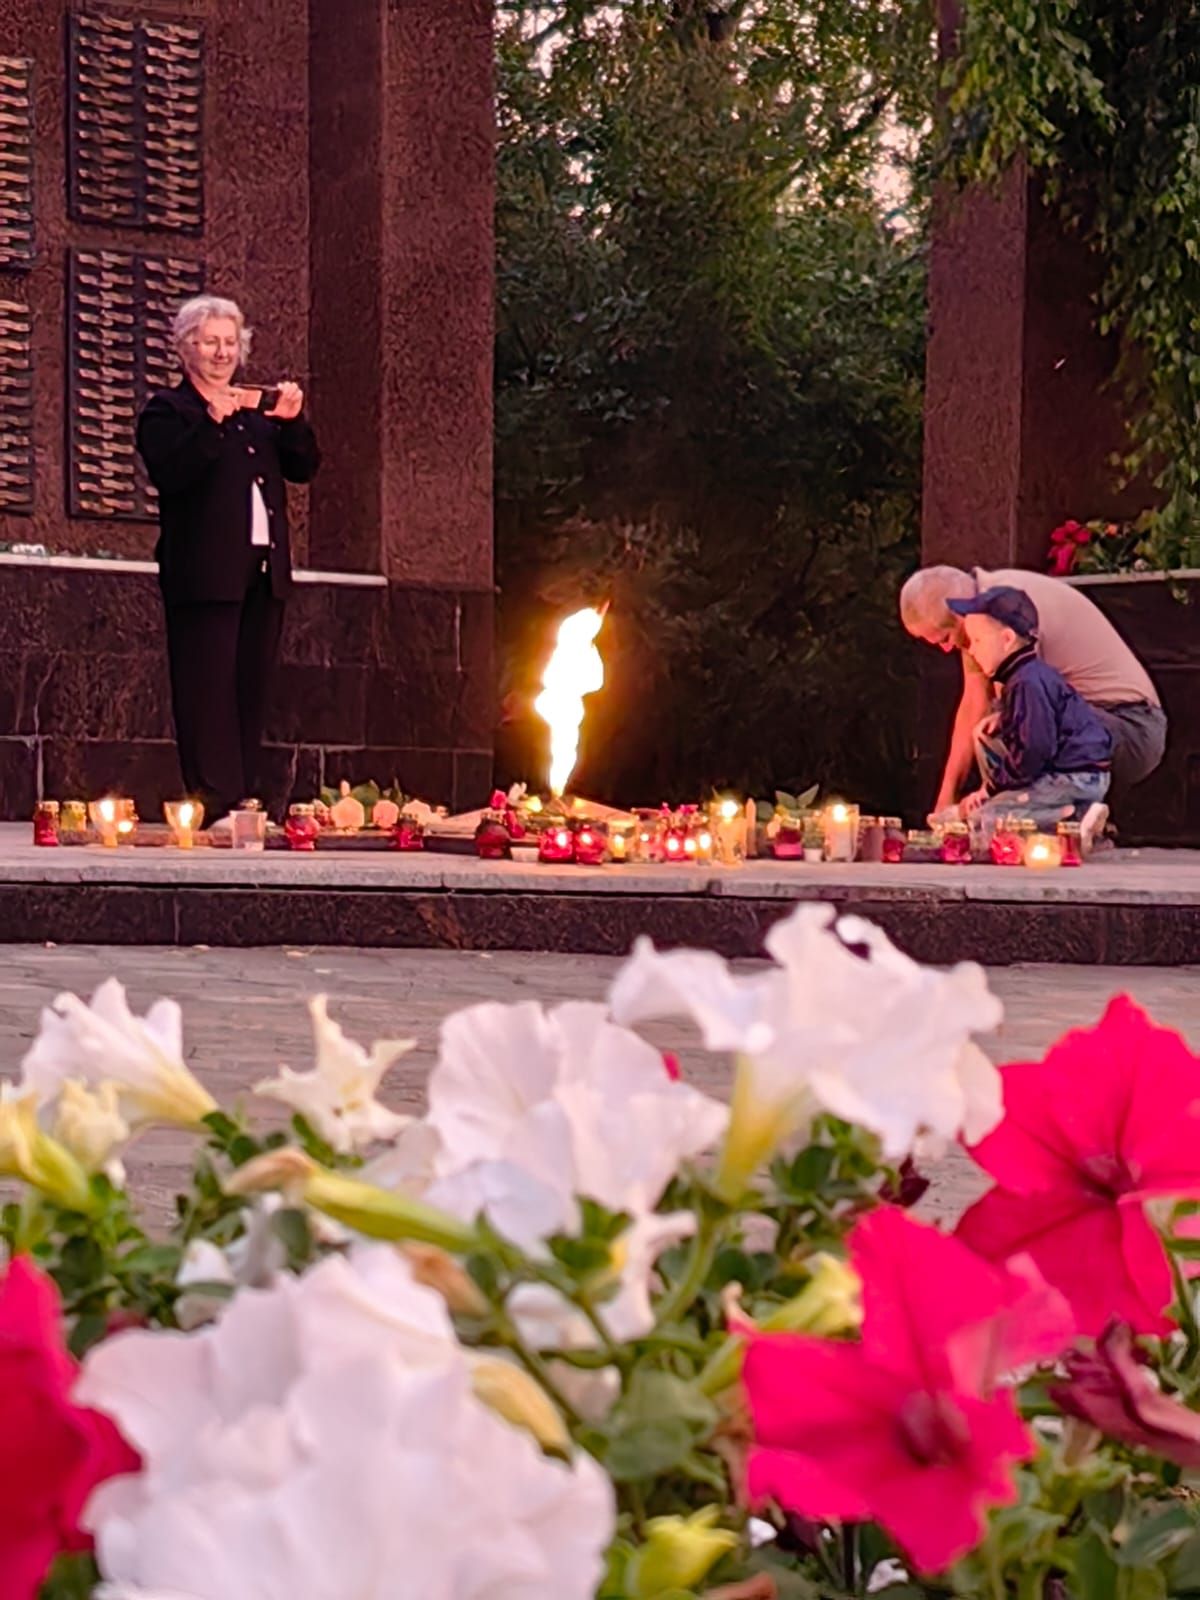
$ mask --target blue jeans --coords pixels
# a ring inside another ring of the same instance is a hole
[[[976,814],[986,824],[994,824],[1002,817],[1012,814],[1033,818],[1040,829],[1052,831],[1059,820],[1081,818],[1091,804],[1104,800],[1111,783],[1111,772],[1095,769],[1067,773],[1045,772],[1024,790],[1007,790],[994,793]],[[984,731],[982,725],[976,733],[976,749],[980,770],[986,785],[990,786],[1007,754],[1002,741],[993,734]]]

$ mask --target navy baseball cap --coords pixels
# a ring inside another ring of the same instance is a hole
[[[958,616],[987,615],[1024,637],[1035,638],[1040,624],[1036,606],[1026,593],[1011,586],[995,586],[971,598],[947,600],[948,609]]]

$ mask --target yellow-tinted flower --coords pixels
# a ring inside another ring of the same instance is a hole
[[[112,1082],[102,1083],[92,1090],[79,1080],[66,1080],[62,1085],[54,1110],[54,1135],[79,1161],[87,1172],[99,1172],[112,1160],[117,1150],[129,1139],[131,1130],[119,1110],[119,1088]]]
[[[484,1317],[488,1311],[488,1302],[474,1281],[458,1261],[443,1250],[431,1245],[412,1243],[400,1246],[401,1252],[408,1263],[415,1281],[436,1291],[442,1298],[452,1314],[473,1317]]]
[[[810,1120],[817,1106],[805,1080],[799,1073],[778,1071],[776,1062],[766,1063],[744,1054],[737,1057],[728,1133],[721,1153],[714,1182],[717,1193],[731,1204],[744,1193],[756,1173],[766,1165],[785,1141],[797,1132]]]
[[[37,1120],[36,1093],[14,1095],[7,1084],[0,1105],[0,1174],[21,1178],[61,1206],[78,1211],[90,1210],[93,1201],[86,1173],[71,1152],[43,1131]]]
[[[850,1266],[827,1253],[813,1256],[809,1281],[801,1291],[778,1307],[754,1327],[759,1332],[797,1332],[828,1338],[860,1328],[862,1321],[861,1280]],[[745,1335],[734,1332],[720,1347],[702,1372],[698,1383],[705,1393],[715,1395],[732,1385],[740,1377],[745,1345]],[[748,1324],[750,1319],[743,1316],[742,1321]]]
[[[529,1432],[545,1450],[569,1455],[571,1441],[561,1415],[539,1384],[528,1373],[511,1361],[497,1356],[468,1355],[473,1390],[478,1398],[506,1421]]]
[[[765,1332],[802,1332],[821,1337],[832,1337],[861,1327],[863,1316],[860,1278],[847,1263],[825,1253],[818,1253],[812,1260],[809,1281],[802,1290],[769,1315],[761,1324]]]
[[[454,1253],[464,1253],[477,1247],[481,1240],[476,1229],[454,1217],[399,1192],[385,1190],[320,1166],[302,1151],[287,1147],[258,1156],[238,1169],[224,1183],[225,1192],[236,1196],[279,1190],[291,1204],[306,1204],[364,1236],[389,1241],[411,1241],[432,1245]]]
[[[688,1517],[670,1516],[653,1519],[647,1524],[647,1541],[634,1552],[625,1570],[625,1591],[630,1600],[652,1600],[665,1593],[693,1589],[722,1557],[737,1547],[739,1538],[733,1531],[715,1527],[720,1507],[708,1506]]]

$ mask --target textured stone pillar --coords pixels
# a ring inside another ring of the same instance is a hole
[[[382,780],[392,776],[463,805],[482,803],[491,779],[493,586],[492,423],[494,122],[491,0],[358,0],[348,7],[310,0],[311,355],[317,424],[326,461],[312,494],[311,556],[318,566],[379,572],[388,580],[385,630],[367,692],[361,762]]]

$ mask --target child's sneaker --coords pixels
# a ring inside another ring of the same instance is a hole
[[[1108,806],[1101,802],[1093,802],[1086,810],[1080,824],[1081,847],[1084,856],[1089,855],[1103,841],[1110,814]]]

